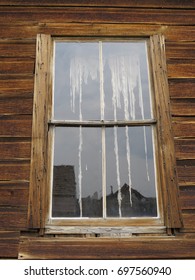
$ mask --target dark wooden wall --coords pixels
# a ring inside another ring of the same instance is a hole
[[[30,164],[30,156],[34,76],[36,41],[36,34],[42,33],[55,35],[68,34],[82,35],[84,25],[89,27],[89,35],[103,35],[105,29],[107,35],[110,29],[117,31],[115,24],[122,24],[128,36],[130,28],[132,34],[140,27],[143,31],[143,35],[147,33],[160,33],[165,35],[169,86],[171,102],[171,110],[175,144],[180,196],[180,202],[184,224],[179,236],[192,237],[195,232],[195,25],[195,1],[180,1],[175,0],[167,1],[143,0],[139,1],[133,0],[91,0],[66,0],[42,0],[23,1],[0,0],[0,257],[17,258],[20,244],[21,249],[26,242],[20,241],[20,233],[28,231],[27,216]],[[190,248],[194,248],[194,242],[190,239]],[[41,257],[47,256],[42,252],[36,254]],[[173,253],[176,247],[175,242],[172,246]],[[190,252],[186,257],[193,256]],[[86,248],[85,257],[88,252]]]

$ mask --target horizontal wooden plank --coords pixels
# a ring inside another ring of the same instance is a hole
[[[0,115],[14,114],[14,115],[18,114],[21,115],[26,115],[32,114],[33,108],[33,102],[32,98],[23,98],[20,96],[16,98],[15,96],[10,98],[6,98],[6,96],[2,96],[0,93]]]
[[[177,59],[195,59],[195,43],[189,42],[170,42],[166,43],[166,56],[168,60]]]
[[[111,6],[116,7],[149,7],[154,8],[152,7],[161,8],[175,8],[179,9],[188,8],[194,8],[195,2],[194,4],[194,0],[190,1],[184,1],[170,0],[165,2],[164,0],[158,0],[160,1],[152,0],[147,0],[149,1],[141,0],[138,1],[134,0],[113,0],[111,3],[110,0],[65,0],[67,1],[61,0],[41,0],[43,1],[35,0],[31,1],[27,0],[1,0],[0,2],[0,6],[6,6],[10,5],[15,6],[58,6],[62,7],[65,6],[102,6],[107,7]]]
[[[162,30],[160,31],[164,34],[167,41],[190,42],[194,42],[195,30],[195,26],[186,26],[188,27],[182,26],[167,26],[163,27],[162,25]]]
[[[30,152],[31,147],[31,143],[27,141],[15,142],[9,142],[1,141],[1,138],[0,141],[0,152],[1,150],[0,156],[0,160],[17,159],[28,159],[30,158],[31,150]]]
[[[195,160],[181,160],[177,161],[177,170],[179,182],[181,184],[186,182],[190,183],[194,183],[195,181]]]
[[[128,9],[124,8],[112,9],[114,8],[109,8],[77,7],[55,7],[49,8],[39,7],[41,8],[33,7],[0,7],[0,23],[4,23],[5,21],[12,22],[17,22],[17,20],[25,22],[29,20],[36,22],[70,22],[78,22],[109,23],[152,23],[164,24],[185,25],[193,25],[195,22],[195,14],[193,10],[161,9],[147,9],[147,14],[145,9],[140,8],[138,9],[134,8]]]
[[[1,118],[0,135],[0,136],[13,137],[31,137],[31,132],[32,120],[32,116],[25,115],[21,117],[16,115],[6,119],[7,118]]]
[[[195,159],[195,139],[175,139],[175,146],[176,158],[179,159]]]
[[[195,137],[195,120],[193,119],[187,119],[181,118],[183,119],[175,118],[172,123],[173,123],[173,129],[174,137],[181,138],[190,138]]]
[[[6,76],[8,77],[4,78],[0,75],[0,96],[7,95],[13,95],[17,93],[17,96],[22,96],[26,94],[29,95],[29,94],[32,95],[34,87],[34,83],[33,76],[25,79],[24,77],[15,77],[15,79],[12,75],[12,77]]]
[[[184,99],[191,98],[195,98],[195,89],[194,91],[195,85],[195,79],[169,79],[169,88],[170,96],[172,99],[179,98],[186,98]]]
[[[27,210],[25,209],[12,208],[0,207],[0,225],[1,229],[5,228],[6,229],[14,229],[23,230],[27,228]]]
[[[0,182],[0,206],[15,207],[26,207],[27,209],[28,201],[28,183],[12,183]]]
[[[188,229],[187,228],[191,229],[194,228],[195,230],[195,211],[193,210],[183,210],[183,214],[182,215],[184,224],[184,228]]]
[[[17,258],[18,256],[19,242],[20,232],[18,231],[2,231],[1,229],[0,234],[0,258]]]
[[[175,61],[177,62],[168,63],[167,67],[168,71],[168,78],[195,78],[195,60],[190,61],[180,62]]]
[[[34,61],[33,59],[15,58],[0,58],[0,74],[33,74],[34,70]]]
[[[171,114],[174,116],[195,116],[195,98],[193,99],[177,99],[171,100]]]
[[[54,238],[25,238],[21,239],[19,253],[19,258],[22,259],[144,259],[148,258],[152,259],[161,258],[190,258],[195,257],[195,239],[169,238],[140,238],[118,239],[98,239],[100,238],[80,239]]]
[[[190,210],[194,209],[195,211],[195,187],[187,187],[185,188],[180,188],[180,204],[182,209],[188,209],[186,210],[192,209]]]
[[[11,163],[9,162],[5,163],[7,162],[1,163],[0,161],[0,180],[4,181],[15,180],[25,180],[29,181],[30,173],[30,163],[23,162],[19,161],[17,162],[18,161]]]
[[[145,24],[101,24],[81,23],[83,24],[75,23],[36,23],[28,21],[28,23],[20,22],[15,22],[13,26],[5,22],[1,24],[1,33],[0,38],[5,39],[33,39],[35,40],[38,33],[46,34],[50,34],[53,36],[147,36],[160,33],[165,35],[167,41],[183,41],[181,42],[190,41],[194,41],[195,33],[195,26],[164,26],[153,24],[154,25],[143,23]],[[188,32],[185,31],[187,27]]]
[[[21,58],[26,57],[31,58],[35,58],[36,44],[35,40],[0,40],[0,55],[1,59],[3,57],[9,58],[12,57],[16,58]]]

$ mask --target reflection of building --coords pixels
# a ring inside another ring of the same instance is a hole
[[[77,207],[76,190],[76,186],[74,168],[73,166],[68,166],[62,165],[60,166],[54,166],[53,175],[53,191],[52,212],[52,216],[55,217],[72,217],[76,215]]]
[[[156,217],[157,213],[156,198],[152,197],[145,197],[137,191],[135,189],[131,189],[132,205],[130,203],[130,197],[129,186],[126,184],[124,184],[121,189],[121,194],[122,198],[121,205],[121,209],[122,217],[145,217],[143,216],[152,217]],[[98,199],[98,198],[88,196],[87,198],[83,198],[82,201],[83,212],[85,216],[92,217],[102,217],[102,198]],[[118,191],[113,192],[113,187],[111,187],[111,193],[106,197],[107,211],[107,217],[119,217]]]
[[[121,204],[121,209],[122,217],[142,217],[146,216],[151,217],[156,217],[157,213],[156,198],[150,197],[145,197],[140,193],[136,190],[132,188],[131,191],[132,206],[130,203],[130,195],[129,186],[126,184],[124,184],[121,189],[121,195],[122,199]],[[118,195],[118,191],[114,192],[116,193],[111,192],[111,194],[107,196],[107,216],[114,217],[120,216],[119,215]]]
[[[60,166],[54,166],[53,183],[53,191],[52,214],[53,217],[80,217],[79,203],[76,195],[76,183],[75,179],[74,166],[68,166],[62,165]],[[143,216],[153,217],[157,216],[156,198],[151,197],[149,198],[143,196],[139,192],[132,188],[131,190],[132,206],[130,203],[130,195],[129,186],[126,184],[124,184],[121,189],[121,195],[122,199],[121,204],[121,209],[122,217],[145,217]],[[83,217],[102,217],[102,197],[98,198],[98,194],[94,193],[92,197],[90,196],[86,197],[82,197],[82,211]],[[119,217],[118,191],[113,192],[113,187],[111,187],[111,193],[106,197],[107,209],[107,217]]]

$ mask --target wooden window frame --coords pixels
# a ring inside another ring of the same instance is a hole
[[[130,227],[136,232],[142,231],[144,226],[147,231],[151,231],[151,225],[154,232],[161,232],[165,229],[174,228],[180,228],[182,224],[181,214],[179,206],[178,195],[178,188],[174,144],[171,123],[170,107],[166,62],[164,36],[157,34],[152,35],[148,34],[143,35],[138,33],[136,38],[149,38],[150,42],[151,67],[152,71],[154,91],[154,97],[157,133],[156,134],[158,146],[158,169],[160,181],[160,203],[162,211],[162,215],[160,219],[155,219],[153,224],[145,218],[136,220],[130,222],[130,219],[118,219],[104,225],[100,222],[89,221],[83,220],[81,224],[83,231],[77,228],[78,222],[71,220],[63,222],[61,220],[48,224],[48,212],[50,200],[50,191],[52,167],[51,166],[52,152],[47,152],[52,150],[52,129],[48,129],[52,110],[52,77],[53,73],[52,64],[53,50],[52,35],[37,34],[36,63],[35,74],[32,137],[31,160],[30,182],[29,203],[28,216],[29,228],[34,228],[43,229],[47,227],[47,232],[51,233],[64,231],[65,225],[69,226],[66,232],[71,233],[89,233],[88,226],[92,229],[89,231],[97,233],[97,228],[103,227],[106,232],[123,229],[124,234],[129,232]],[[99,34],[102,36],[115,36],[115,34]],[[129,32],[129,39],[133,36]],[[120,24],[121,34],[123,34],[122,29]],[[87,27],[86,34],[82,34],[87,36]],[[66,34],[63,34],[65,39]],[[133,34],[134,39],[136,34]],[[71,226],[74,228],[73,232]]]

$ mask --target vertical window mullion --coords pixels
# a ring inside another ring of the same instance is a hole
[[[102,129],[102,190],[103,206],[103,218],[106,218],[106,149],[105,132],[105,126],[103,126]]]
[[[106,218],[106,150],[105,131],[105,126],[102,126],[102,132],[101,130],[102,140],[102,198],[103,204],[102,202],[103,212],[103,218]],[[103,54],[102,41],[99,41],[99,64],[100,82],[100,104],[101,116],[101,120],[104,121],[104,111],[105,107],[104,100],[104,77]]]

